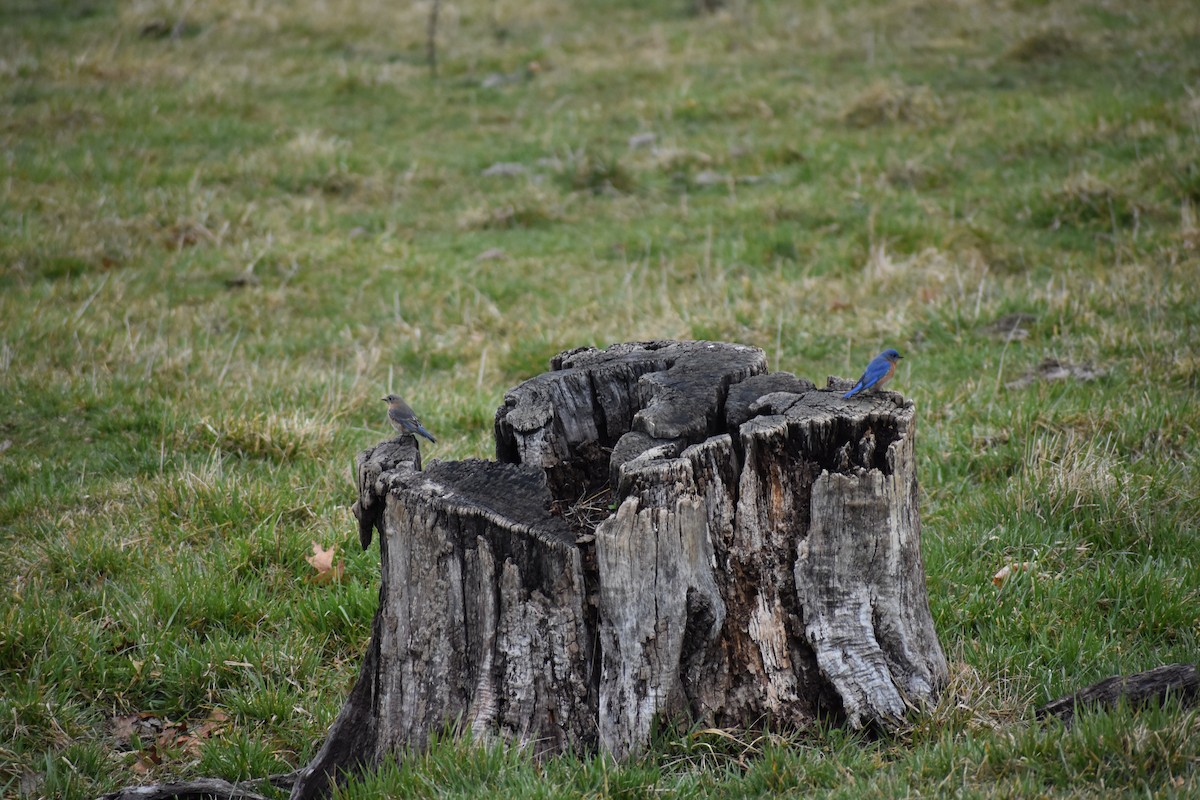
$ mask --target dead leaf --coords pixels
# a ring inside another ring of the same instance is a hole
[[[312,542],[313,555],[305,558],[319,574],[327,572],[331,569],[334,555],[336,551],[336,545],[328,549],[322,549],[317,541]]]
[[[327,550],[322,548],[317,541],[312,541],[313,555],[305,558],[317,572],[309,578],[310,582],[318,584],[341,582],[344,572],[344,561],[340,559],[335,566],[333,560],[336,550],[336,543]]]
[[[1031,571],[1034,566],[1034,562],[1028,561],[1023,562],[1014,562],[1006,565],[996,572],[992,579],[993,584],[998,587],[1002,586],[1007,579],[1014,573]]]
[[[229,717],[219,709],[213,709],[205,720],[192,729],[187,722],[174,723],[152,712],[145,712],[113,718],[112,723],[113,736],[126,747],[132,747],[135,736],[141,745],[132,758],[131,770],[140,775],[147,775],[163,763],[163,753],[180,753],[192,759],[200,759],[203,742],[216,736],[223,735],[228,725]]]
[[[112,719],[112,733],[115,738],[127,746],[131,744],[134,735],[143,741],[154,741],[170,723],[158,714],[154,712],[141,712]]]
[[[186,726],[173,724],[165,727],[156,739],[156,745],[163,748],[170,747],[181,737],[181,731],[186,731]]]
[[[193,736],[180,736],[176,741],[176,745],[188,756],[195,759],[199,759],[202,754],[203,741],[199,737]]]
[[[135,762],[131,766],[132,771],[140,775],[146,775],[150,773],[158,766],[162,764],[162,757],[158,750],[157,745],[152,743],[144,749],[138,752]]]
[[[213,728],[202,732],[205,724],[191,731],[187,722],[180,722],[167,725],[158,736],[155,742],[156,751],[178,752],[192,758],[200,758],[203,739],[210,738]]]
[[[37,773],[32,771],[27,768],[22,768],[21,774],[18,786],[18,797],[31,797],[37,795],[43,783],[45,777],[43,773]]]
[[[138,720],[137,715],[129,715],[129,716],[114,718],[112,726],[112,732],[114,737],[122,741],[128,741],[132,736],[135,731],[135,727]]]
[[[216,735],[223,734],[229,719],[225,713],[219,709],[213,709],[206,720],[196,727],[194,733],[197,739],[209,739]]]

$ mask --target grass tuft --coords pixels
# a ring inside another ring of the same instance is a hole
[[[499,199],[488,198],[480,205],[469,208],[458,217],[458,225],[461,229],[483,231],[521,229],[532,229],[550,226],[567,220],[565,201],[533,186],[527,192]]]
[[[1008,50],[1006,57],[1015,61],[1028,63],[1033,62],[1050,62],[1073,56],[1082,49],[1070,31],[1060,27],[1048,27],[1021,39]]]
[[[622,163],[619,158],[585,151],[574,156],[564,172],[564,178],[567,186],[573,191],[586,191],[595,194],[613,192],[628,194],[636,190],[637,184],[635,177]]]
[[[1082,172],[1068,177],[1059,188],[1048,195],[1043,208],[1034,220],[1055,229],[1064,226],[1079,228],[1098,228],[1104,230],[1115,230],[1136,224],[1142,213],[1137,201],[1118,188],[1086,172]]]
[[[904,123],[920,127],[938,124],[944,116],[943,102],[926,86],[913,87],[889,81],[876,81],[853,98],[841,112],[840,117],[843,123],[854,128],[867,128]]]

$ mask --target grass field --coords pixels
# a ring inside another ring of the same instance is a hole
[[[879,348],[895,345],[906,357],[892,386],[916,400],[928,594],[954,677],[942,705],[903,734],[872,740],[829,728],[788,735],[670,731],[643,760],[623,765],[565,758],[538,765],[519,754],[449,742],[347,789],[346,797],[812,797],[1200,795],[1200,717],[1176,705],[1087,715],[1069,730],[1033,722],[1033,706],[1108,675],[1200,658],[1200,20],[1193,0],[904,0],[834,3],[733,0],[715,15],[693,16],[686,0],[568,3],[467,0],[441,7],[437,77],[425,65],[427,3],[253,0],[0,0],[0,796],[87,798],[132,783],[203,774],[238,779],[292,770],[312,755],[354,679],[376,600],[379,550],[358,550],[349,473],[355,453],[387,436],[380,397],[399,390],[440,440],[427,458],[490,457],[492,416],[507,388],[539,372],[560,349],[646,338],[716,338],[762,346],[773,367],[811,378],[854,377]],[[312,583],[306,557],[315,541],[346,560],[342,583]],[[991,576],[1028,561],[998,587]]]

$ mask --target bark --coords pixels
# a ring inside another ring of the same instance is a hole
[[[603,751],[619,757],[639,752],[660,720],[731,727],[803,728],[825,713],[856,727],[894,725],[913,707],[932,701],[946,677],[946,663],[929,614],[920,549],[912,404],[890,392],[842,401],[837,380],[826,390],[786,373],[768,374],[760,349],[707,342],[651,342],[569,351],[554,358],[551,371],[510,390],[495,419],[497,461],[437,462],[422,472],[416,442],[405,435],[359,456],[359,501],[354,506],[364,547],[379,530],[382,573],[380,604],[360,677],[319,754],[299,775],[293,798],[322,797],[341,776],[408,750],[419,750],[448,725],[481,739],[509,741],[542,753]]]
[[[1112,708],[1124,701],[1137,708],[1155,700],[1160,702],[1169,696],[1177,697],[1186,706],[1194,706],[1200,698],[1200,675],[1195,664],[1171,664],[1128,676],[1114,676],[1062,697],[1037,709],[1035,714],[1038,719],[1056,717],[1069,724],[1080,710],[1087,709]]]
[[[592,643],[585,638],[583,570],[573,530],[548,510],[551,501],[543,472],[525,466],[479,461],[436,463],[423,473],[414,468],[420,458],[402,457],[416,442],[408,435],[387,443],[383,461],[394,460],[396,468],[370,479],[380,458],[376,448],[359,457],[360,485],[368,485],[368,497],[359,498],[360,524],[370,517],[369,508],[381,513],[371,521],[379,526],[382,575],[379,605],[360,676],[319,753],[301,773],[291,795],[295,798],[324,796],[342,776],[401,751],[423,749],[431,736],[453,724],[484,742],[493,737],[552,752],[595,743],[595,720],[587,715]]]
[[[202,778],[193,780],[130,787],[102,796],[98,800],[268,800],[265,796],[257,793],[246,788],[247,784],[257,784],[262,781],[249,781],[236,784],[220,779],[212,778]]]

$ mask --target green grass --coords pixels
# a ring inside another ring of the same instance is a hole
[[[772,366],[815,379],[853,375],[885,344],[907,355],[894,386],[917,401],[924,546],[931,606],[955,676],[941,706],[906,732],[871,742],[832,728],[781,735],[667,731],[642,760],[625,765],[567,757],[540,764],[519,753],[449,741],[346,789],[346,797],[742,797],[804,792],[819,797],[1188,795],[1200,792],[1198,717],[1177,706],[1086,715],[1070,730],[1033,723],[1033,706],[1110,674],[1135,672],[1200,654],[1200,403],[1200,19],[1186,0],[1126,4],[1041,1],[732,2],[715,16],[694,16],[685,2],[565,4],[472,1],[443,7],[438,78],[424,68],[424,5],[372,1],[286,4],[13,0],[0,5],[0,796],[89,797],[134,782],[202,774],[237,779],[290,770],[312,756],[354,678],[375,605],[379,555],[357,550],[350,466],[356,452],[386,436],[380,396],[400,390],[439,438],[433,458],[490,457],[492,416],[504,393],[566,348],[660,337],[728,339],[764,347]],[[114,721],[137,713],[196,726],[219,710],[229,721],[195,748],[114,735]],[[346,581],[313,585],[304,558],[314,542],[339,545]],[[1099,369],[1100,378],[1009,386],[1048,358]],[[1021,337],[1008,342],[988,326],[1008,314],[1028,314]],[[523,175],[483,176],[498,161],[524,164]],[[1028,560],[1033,566],[995,587],[997,569]]]

